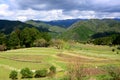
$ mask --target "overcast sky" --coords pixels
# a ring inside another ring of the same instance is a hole
[[[71,19],[78,18],[82,18],[84,19],[89,18],[87,19],[96,18],[120,18],[120,0],[0,0],[0,19],[18,20],[24,21],[32,19],[37,20],[47,20],[45,21],[54,20]]]

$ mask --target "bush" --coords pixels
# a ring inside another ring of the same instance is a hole
[[[119,50],[120,50],[120,45],[116,48]]]
[[[46,77],[47,75],[47,70],[45,69],[41,70],[36,70],[35,73],[35,77],[37,78],[42,77]]]
[[[120,68],[119,68],[115,66],[109,66],[104,69],[108,72],[108,75],[112,78],[109,80],[120,80]]]
[[[6,46],[4,45],[0,45],[0,51],[5,51],[6,50]]]
[[[50,72],[55,73],[56,73],[56,67],[54,66],[52,66],[49,68]]]
[[[48,45],[46,40],[44,39],[39,39],[34,41],[34,46],[37,47],[47,47]]]
[[[82,79],[86,78],[86,74],[85,74],[83,66],[78,63],[74,63],[71,65],[72,64],[68,65],[67,77],[68,75],[67,79],[68,77],[68,80],[84,80]]]
[[[99,75],[95,78],[98,78],[95,80],[111,80],[112,78],[112,77],[108,75],[102,74],[103,75]]]
[[[54,77],[56,72],[56,67],[54,66],[52,66],[48,69],[50,70],[49,75],[49,77]]]
[[[32,78],[33,77],[33,73],[32,70],[31,72],[29,68],[25,68],[20,71],[20,72],[22,76],[22,78]]]
[[[9,76],[9,78],[13,79],[17,79],[18,73],[18,72],[14,70],[12,71],[11,72]]]
[[[114,50],[116,49],[112,49],[112,52],[116,51]]]
[[[52,46],[57,48],[58,49],[63,49],[65,42],[63,40],[57,39],[56,40],[52,40],[51,43]]]

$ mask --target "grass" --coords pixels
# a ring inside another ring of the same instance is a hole
[[[8,77],[11,70],[15,69],[19,71],[23,68],[28,67],[33,70],[41,69],[46,68],[48,69],[51,65],[53,65],[57,68],[57,72],[56,76],[57,78],[63,76],[66,70],[67,70],[66,67],[67,66],[66,64],[77,62],[80,62],[78,63],[86,65],[86,67],[92,67],[96,68],[94,67],[98,66],[115,65],[120,66],[120,62],[119,64],[120,58],[119,60],[120,54],[116,54],[116,51],[120,52],[119,50],[115,50],[115,52],[112,51],[113,48],[116,49],[116,47],[102,46],[98,46],[86,44],[87,45],[81,44],[74,44],[70,50],[59,50],[51,47],[47,48],[26,48],[14,50],[4,51],[6,52],[0,52],[0,79],[9,80],[9,77]],[[49,80],[51,79],[49,78],[42,78],[42,80]],[[56,80],[56,78],[52,79],[51,80]],[[33,78],[32,80],[38,80]]]

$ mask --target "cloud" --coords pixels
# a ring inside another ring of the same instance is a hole
[[[20,20],[24,21],[30,19],[47,20],[57,20],[64,19],[81,18],[111,18],[120,17],[120,1],[118,0],[0,0],[0,18],[3,19],[9,19]]]

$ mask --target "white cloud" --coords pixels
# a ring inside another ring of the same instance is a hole
[[[65,0],[65,5],[61,0],[61,4],[60,2],[58,7],[57,3],[55,4],[52,3],[56,3],[52,0],[51,0],[52,2],[45,0],[44,1],[36,0],[35,2],[31,0],[25,0],[26,1],[18,0],[0,0],[0,19],[4,19],[19,20],[24,21],[32,19],[39,20],[43,20],[47,21],[54,20],[71,19],[76,18],[89,18],[87,19],[96,18],[113,18],[120,17],[120,12],[117,11],[120,11],[120,8],[115,6],[120,5],[120,1],[116,0],[88,0],[77,0],[73,1],[73,2],[73,4],[68,4],[70,3],[72,3],[72,0],[71,2],[69,0]],[[29,1],[29,3],[34,3],[34,5],[26,3]],[[78,4],[74,6],[76,7],[70,5],[74,5],[74,4]],[[20,2],[22,2],[21,4],[17,4]],[[112,8],[106,8],[110,6]],[[46,8],[49,8],[49,7],[51,8],[46,10]],[[54,1],[58,2],[57,0]],[[27,7],[27,8],[24,7],[28,6]],[[37,9],[38,7],[40,9]],[[87,3],[89,2],[90,4]],[[115,7],[113,7],[114,5]],[[36,9],[34,9],[35,7]],[[69,11],[68,9],[69,7]],[[99,10],[100,8],[100,12]],[[40,2],[42,3],[39,3]],[[23,8],[20,8],[21,7]],[[105,11],[106,10],[108,11]],[[109,12],[110,11],[112,12]]]
[[[0,4],[0,15],[3,16],[9,16],[13,14],[13,12],[8,10],[9,9],[9,5],[5,4]]]
[[[16,19],[22,21],[26,21],[27,19],[27,17],[25,16],[20,16],[16,17]]]

